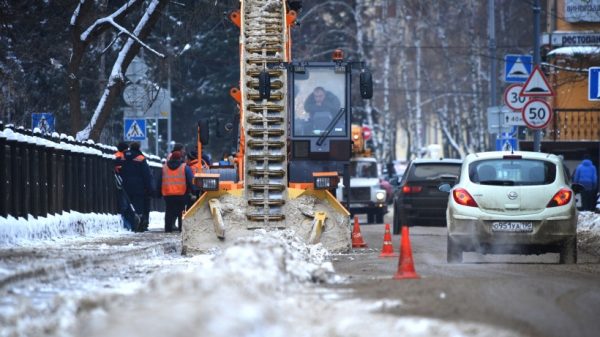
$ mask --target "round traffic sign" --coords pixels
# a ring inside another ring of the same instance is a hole
[[[529,128],[536,129],[540,129],[545,128],[552,118],[553,113],[552,109],[548,103],[542,100],[536,99],[532,99],[523,107],[522,112],[522,116],[525,123]]]
[[[370,140],[372,136],[372,132],[371,128],[365,125],[363,125],[362,128],[363,133],[363,137],[365,141]]]
[[[520,111],[530,99],[530,97],[524,96],[519,95],[523,87],[522,84],[512,84],[505,89],[504,96],[504,101],[506,105],[510,108],[515,111]]]

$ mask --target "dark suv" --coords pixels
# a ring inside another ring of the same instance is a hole
[[[448,200],[448,193],[439,191],[438,187],[446,182],[453,186],[457,181],[462,163],[460,159],[416,159],[410,162],[395,192],[394,201],[393,234],[399,234],[402,225],[415,226],[446,226],[446,211]]]

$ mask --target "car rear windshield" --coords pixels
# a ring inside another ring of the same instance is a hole
[[[551,162],[542,160],[526,159],[492,159],[490,160],[483,160],[474,162],[469,165],[469,177],[472,182],[484,185],[504,185],[508,186],[519,185],[544,185],[554,183],[556,176],[556,165]]]
[[[452,178],[456,179],[460,172],[461,163],[448,164],[450,163],[424,163],[413,165],[411,170],[407,178],[408,181],[423,180],[431,180],[445,178]]]

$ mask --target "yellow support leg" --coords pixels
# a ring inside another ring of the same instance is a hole
[[[327,216],[326,212],[320,211],[316,211],[315,215],[310,236],[309,241],[310,244],[315,244],[319,242],[321,237]]]
[[[220,208],[220,203],[218,199],[214,198],[209,200],[209,205],[214,224],[214,228],[216,236],[223,241],[225,238],[225,227]]]

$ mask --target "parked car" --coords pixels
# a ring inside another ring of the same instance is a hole
[[[573,195],[574,191],[582,189],[581,185],[570,186],[570,179],[560,158],[551,154],[532,152],[484,152],[469,155],[465,158],[458,183],[452,188],[446,184],[439,189],[450,192],[447,213],[447,259],[449,263],[462,262],[462,252],[474,251],[484,253],[504,253],[537,254],[549,252],[560,252],[560,263],[576,263],[577,259],[577,212]]]
[[[402,225],[415,226],[446,226],[446,211],[448,199],[448,194],[439,190],[439,186],[445,183],[452,185],[457,181],[462,161],[458,159],[416,159],[410,162],[395,192],[394,201],[393,234],[399,234]]]

